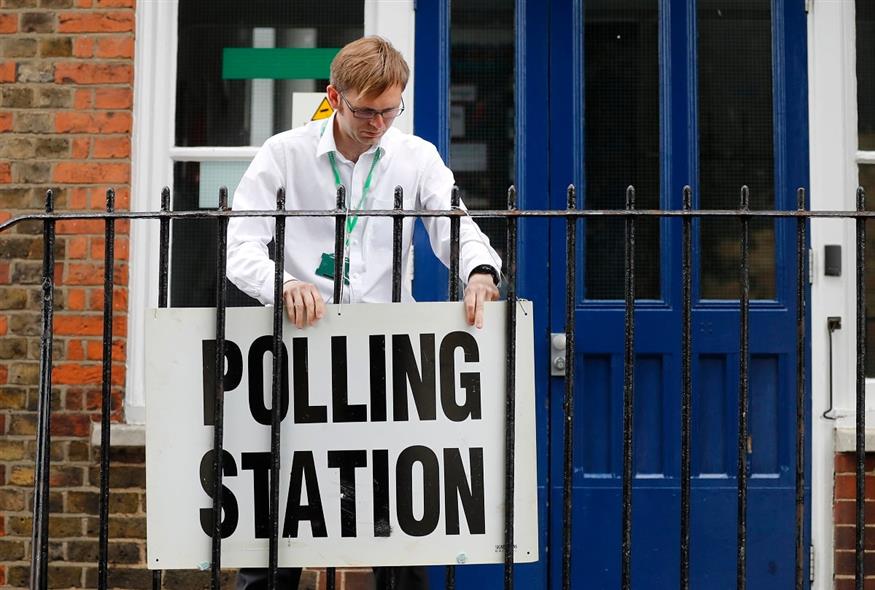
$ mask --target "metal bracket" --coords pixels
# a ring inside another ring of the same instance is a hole
[[[566,347],[566,337],[565,333],[551,333],[550,369],[551,376],[566,376],[566,361],[565,357]]]

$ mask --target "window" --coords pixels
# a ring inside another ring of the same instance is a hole
[[[173,189],[173,207],[178,210],[215,209],[218,187],[227,184],[230,194],[260,144],[270,135],[310,119],[316,107],[306,93],[324,93],[332,51],[363,34],[377,34],[389,39],[413,66],[413,0],[382,1],[376,0],[275,3],[268,0],[199,2],[195,0],[143,0],[137,3],[137,39],[135,77],[135,113],[132,209],[140,211],[158,210],[162,186]],[[127,422],[138,423],[144,420],[146,358],[143,346],[143,316],[158,303],[158,223],[132,223],[128,366],[125,411]],[[170,305],[177,306],[212,305],[214,301],[215,232],[211,223],[193,222],[173,226]],[[410,133],[413,115],[395,124]],[[404,97],[412,112],[412,78]]]
[[[340,47],[363,35],[364,9],[363,2],[277,3],[266,0],[245,2],[223,0],[206,4],[193,0],[180,0],[176,83],[175,158],[173,173],[173,210],[213,209],[218,205],[217,187],[228,186],[230,196],[252,157],[251,148],[211,156],[201,151],[190,155],[185,148],[220,147],[258,147],[272,135],[309,121],[316,107],[300,107],[308,95],[324,93],[330,60]],[[210,220],[181,220],[174,222],[171,251],[170,302],[171,307],[215,306],[215,223]],[[229,304],[250,303],[250,299],[229,284]]]

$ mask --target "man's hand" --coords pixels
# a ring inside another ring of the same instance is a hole
[[[289,319],[299,329],[313,324],[324,316],[325,304],[321,295],[316,286],[312,284],[293,279],[283,283],[283,299]]]
[[[469,325],[474,325],[479,329],[483,327],[484,306],[485,302],[497,300],[499,296],[499,291],[490,274],[484,274],[478,273],[470,275],[464,294],[464,300],[467,320]]]

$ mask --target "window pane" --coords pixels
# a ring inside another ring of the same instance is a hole
[[[296,93],[324,91],[329,76],[324,54],[312,52],[313,48],[336,49],[363,35],[364,1],[327,0],[320,2],[274,2],[267,0],[218,0],[207,2],[196,0],[179,0],[179,15],[176,111],[176,146],[237,146],[260,145],[269,136],[292,127],[293,100]],[[257,57],[245,56],[242,64],[234,69],[231,56],[224,49],[258,48],[265,50]],[[270,52],[271,48],[295,48],[295,52]],[[321,73],[314,78],[313,69]]]
[[[585,162],[585,207],[589,209],[624,209],[626,188],[632,184],[636,189],[636,207],[640,209],[656,209],[660,207],[659,100],[659,47],[658,2],[654,0],[601,0],[586,3],[584,18]],[[622,299],[624,280],[624,220],[593,220],[586,222],[586,248],[585,297],[590,300]],[[636,297],[649,299],[660,299],[660,236],[659,219],[647,219],[636,222]]]
[[[871,0],[857,0],[856,5],[857,78],[857,92],[859,143],[859,150],[875,150],[875,3]]]
[[[171,262],[170,273],[170,306],[175,307],[214,307],[216,299],[216,222],[210,219],[177,219],[172,222]],[[218,202],[218,187],[225,186],[229,189],[229,200],[249,162],[222,161],[218,162],[177,162],[174,166],[174,188],[172,210],[185,211],[203,209],[216,209]],[[232,283],[228,282],[228,306],[248,305],[257,303],[238,290]]]
[[[738,209],[740,202],[740,188],[746,184],[750,189],[750,209],[773,209],[775,205],[771,28],[771,0],[699,0],[697,11],[698,33],[698,83],[699,107],[700,209]],[[724,219],[703,219],[701,223],[701,297],[705,299],[735,299],[739,298],[740,223]],[[751,297],[757,299],[775,299],[775,234],[773,221],[753,220],[750,225],[750,271]]]
[[[514,2],[478,1],[452,2],[451,15],[450,105],[450,152],[449,163],[466,206],[472,209],[506,209],[508,187],[514,183],[515,149],[514,46]],[[503,260],[506,247],[506,222],[498,219],[481,219],[477,222],[492,244]]]

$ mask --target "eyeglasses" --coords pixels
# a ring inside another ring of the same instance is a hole
[[[400,106],[382,110],[380,111],[368,108],[357,108],[353,107],[341,92],[339,94],[355,118],[366,120],[370,120],[379,115],[386,121],[391,121],[402,114],[405,109],[403,98]]]

